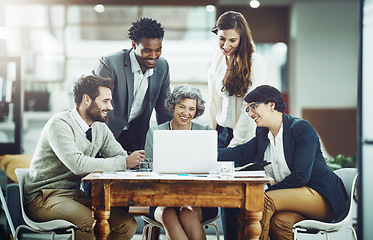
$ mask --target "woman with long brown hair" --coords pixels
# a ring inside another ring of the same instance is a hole
[[[218,19],[212,30],[218,37],[218,44],[219,50],[214,54],[208,76],[208,82],[210,94],[210,107],[209,111],[212,128],[217,130],[219,139],[218,148],[233,147],[246,142],[255,136],[256,123],[245,113],[246,104],[244,101],[244,96],[257,86],[261,85],[266,83],[266,60],[260,55],[255,53],[254,46],[249,25],[241,13],[233,11],[229,11],[222,14]],[[237,231],[238,219],[233,222],[224,220],[230,215],[231,208],[222,208],[222,214],[224,234],[225,239],[237,239]]]

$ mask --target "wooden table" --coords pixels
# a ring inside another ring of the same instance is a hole
[[[94,227],[94,232],[96,239],[105,240],[109,233],[109,225],[107,220],[110,216],[110,207],[119,206],[181,206],[216,207],[224,207],[241,208],[239,219],[241,225],[239,231],[239,239],[259,239],[261,232],[260,219],[261,221],[264,199],[264,184],[274,181],[269,177],[257,177],[243,178],[221,179],[217,177],[213,177],[166,175],[152,175],[130,172],[121,172],[119,173],[92,173],[86,176],[83,181],[92,183],[92,206],[94,213],[95,222]]]

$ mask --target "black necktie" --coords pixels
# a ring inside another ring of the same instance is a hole
[[[86,132],[86,137],[91,143],[92,139],[92,128],[89,128]]]

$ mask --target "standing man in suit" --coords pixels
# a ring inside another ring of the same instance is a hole
[[[114,110],[108,113],[108,120],[106,122],[116,138],[126,151],[130,152],[144,148],[146,135],[149,127],[149,123],[153,109],[155,108],[158,125],[172,119],[172,115],[164,108],[164,102],[170,90],[170,85],[169,66],[166,60],[160,57],[162,52],[162,43],[164,34],[164,30],[158,22],[152,19],[142,17],[139,21],[133,22],[128,35],[132,42],[132,48],[122,50],[113,54],[100,58],[93,70],[93,74],[113,79],[115,86],[113,92],[113,98],[112,102]]]

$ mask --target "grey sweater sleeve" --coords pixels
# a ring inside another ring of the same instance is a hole
[[[87,140],[74,123],[70,123],[65,119],[58,118],[51,122],[47,136],[48,141],[51,151],[53,151],[58,159],[72,172],[76,175],[83,175],[93,171],[112,171],[126,169],[126,153],[116,141],[110,131],[105,124],[95,123],[92,125],[93,129],[93,136],[92,143]],[[100,151],[105,158],[95,158]]]
[[[78,189],[81,181],[81,177],[91,172],[98,171],[113,171],[126,169],[126,159],[127,155],[121,146],[115,139],[108,127],[103,123],[95,122],[92,126],[93,131],[92,136],[92,142],[86,139],[85,135],[71,116],[69,112],[64,112],[56,115],[49,120],[43,129],[31,163],[25,184],[25,190],[27,201],[31,201],[41,189]],[[95,158],[98,153],[102,154],[103,158]]]

